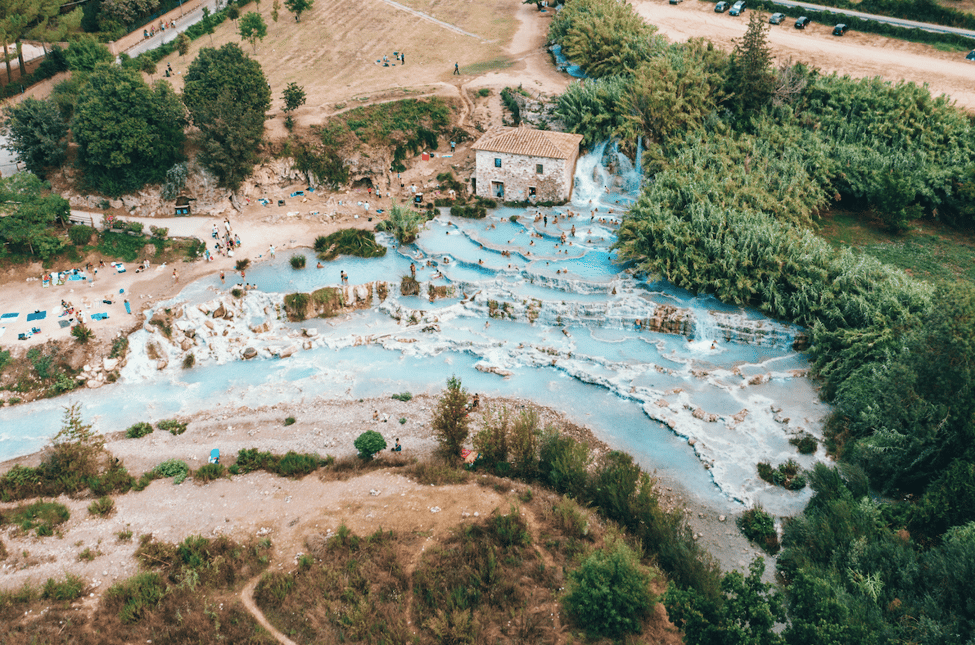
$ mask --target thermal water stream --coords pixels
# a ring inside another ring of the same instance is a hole
[[[416,243],[402,248],[383,234],[377,238],[390,249],[383,259],[340,258],[319,269],[292,270],[284,256],[249,269],[247,280],[259,286],[239,300],[234,321],[217,321],[229,334],[206,331],[206,313],[219,301],[234,303],[215,275],[196,281],[160,307],[183,310],[175,331],[196,330],[193,350],[197,366],[186,371],[179,366],[185,352],[149,325],[130,336],[130,355],[117,384],[0,410],[0,460],[38,451],[59,428],[64,404],[78,401],[84,417],[104,432],[119,431],[136,422],[190,414],[220,406],[231,408],[313,400],[382,397],[401,391],[437,393],[451,374],[459,375],[467,389],[489,396],[523,397],[553,407],[593,429],[598,437],[713,505],[729,508],[758,501],[777,515],[800,511],[809,495],[772,488],[756,477],[756,462],[780,463],[792,457],[808,468],[816,458],[800,456],[787,440],[800,431],[819,436],[826,406],[819,405],[805,357],[791,349],[798,330],[706,296],[697,297],[662,281],[648,281],[616,263],[611,247],[620,217],[639,192],[639,171],[614,148],[605,144],[579,160],[572,202],[564,207],[533,209],[499,208],[483,220],[463,220],[443,214],[428,224]],[[339,285],[339,272],[345,270],[352,284],[389,282],[389,297],[353,314],[292,324],[278,314],[283,294]],[[423,296],[400,296],[399,277],[409,274],[413,263]],[[447,296],[429,301],[428,285],[448,287]],[[169,362],[164,369],[146,354],[149,344]],[[256,360],[241,360],[244,346],[259,350]],[[651,322],[668,313],[674,329]]]

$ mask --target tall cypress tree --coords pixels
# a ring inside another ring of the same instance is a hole
[[[768,26],[758,13],[751,13],[748,28],[744,37],[736,42],[729,70],[729,87],[734,94],[732,100],[740,114],[747,114],[761,109],[770,103],[776,79],[772,68],[773,58],[767,40]]]

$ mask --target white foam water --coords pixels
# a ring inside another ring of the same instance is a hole
[[[385,257],[371,260],[340,258],[321,270],[293,271],[283,257],[248,270],[248,280],[259,288],[234,299],[215,276],[196,281],[163,306],[179,314],[170,340],[151,324],[131,335],[129,356],[118,383],[0,410],[0,459],[35,452],[57,432],[65,403],[80,402],[83,415],[102,431],[119,431],[138,421],[186,415],[220,406],[235,407],[306,401],[319,397],[351,399],[403,391],[436,393],[453,373],[472,391],[530,399],[559,409],[588,426],[613,447],[633,454],[645,468],[658,470],[714,504],[736,505],[759,502],[777,515],[800,511],[809,495],[772,488],[756,477],[755,462],[795,459],[808,468],[817,458],[798,455],[787,441],[800,431],[820,436],[825,407],[818,404],[805,357],[790,349],[797,329],[705,296],[697,297],[663,282],[648,281],[614,262],[615,226],[640,185],[636,170],[614,146],[604,143],[579,160],[573,202],[565,207],[531,210],[500,208],[481,222],[442,215],[428,225],[416,243],[402,248],[385,235],[379,238],[389,249]],[[339,285],[340,269],[354,281],[386,281],[389,295],[382,302],[367,286],[346,287],[345,298],[367,300],[372,306],[348,315],[291,324],[281,314],[283,294]],[[663,306],[685,313],[685,333],[651,332],[645,324]],[[400,296],[398,277],[409,274],[411,262],[416,267],[422,296]],[[233,320],[215,319],[209,313],[220,304],[233,312]],[[447,297],[429,301],[428,287],[448,287]],[[182,370],[183,356],[192,350],[197,367]],[[246,347],[257,349],[257,359],[241,360]],[[191,335],[190,349],[180,346]]]

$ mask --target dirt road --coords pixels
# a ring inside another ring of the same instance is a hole
[[[770,26],[769,43],[775,56],[781,61],[791,59],[810,64],[825,71],[858,77],[880,76],[893,82],[905,80],[928,85],[934,95],[947,94],[962,107],[975,111],[975,64],[965,60],[963,53],[946,53],[925,45],[850,31],[843,37],[832,37],[830,27],[812,23],[804,30],[794,30],[792,19],[787,19],[779,26]],[[672,6],[664,0],[639,0],[633,3],[639,14],[673,41],[684,41],[692,37],[702,37],[730,50],[734,45],[733,40],[744,35],[748,22],[748,12],[740,17],[714,13],[713,4],[691,0]]]

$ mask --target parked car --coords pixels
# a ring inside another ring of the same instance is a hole
[[[785,14],[781,13],[775,13],[771,15],[769,20],[770,24],[777,25],[781,24],[785,18]]]
[[[795,29],[804,29],[809,24],[810,20],[807,16],[802,16],[797,19],[795,23]]]
[[[684,0],[669,0],[669,4],[674,5],[678,4]]]
[[[847,24],[840,23],[835,26],[832,33],[835,36],[843,36],[846,32],[848,28]]]
[[[967,60],[971,61],[975,61],[975,50],[971,51],[966,57]]]
[[[732,7],[728,15],[734,16],[738,16],[743,13],[746,7],[744,0],[737,0]]]
[[[729,3],[724,1],[716,3],[714,11],[717,13],[723,13],[729,9]]]

